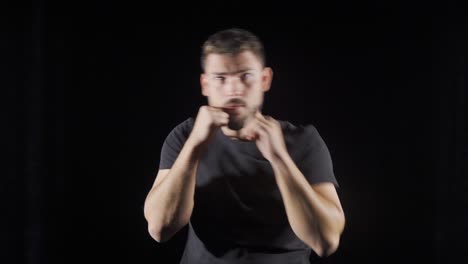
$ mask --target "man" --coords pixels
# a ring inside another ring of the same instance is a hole
[[[218,263],[309,263],[311,249],[319,256],[327,256],[336,251],[345,223],[345,217],[335,188],[338,184],[334,176],[331,159],[328,149],[314,126],[296,126],[286,121],[276,120],[261,113],[264,93],[270,89],[273,73],[271,68],[265,66],[264,49],[259,39],[248,31],[234,28],[215,33],[204,43],[201,61],[203,70],[200,80],[202,94],[208,98],[208,105],[200,107],[196,118],[188,118],[173,129],[163,144],[159,169],[155,182],[145,201],[144,212],[150,234],[158,242],[165,242],[188,223],[188,238],[181,263],[213,264]]]

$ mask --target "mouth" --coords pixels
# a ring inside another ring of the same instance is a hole
[[[240,110],[244,107],[246,106],[241,104],[235,104],[237,105],[231,104],[233,105],[228,105],[222,108],[228,113],[231,114],[238,114]]]
[[[237,108],[244,107],[244,105],[238,104],[236,105],[228,105],[224,107],[227,109],[233,109]]]

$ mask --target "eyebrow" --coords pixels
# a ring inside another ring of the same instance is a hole
[[[210,73],[213,75],[233,75],[246,72],[251,71],[253,71],[253,69],[249,68],[245,68],[247,69],[243,69],[235,72],[218,72]]]

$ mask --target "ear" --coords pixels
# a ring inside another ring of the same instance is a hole
[[[273,70],[269,67],[265,67],[262,71],[262,90],[265,92],[269,90],[271,86],[273,75]]]
[[[206,75],[202,73],[200,76],[200,80],[201,88],[202,95],[207,96],[208,96],[208,88],[207,77]]]

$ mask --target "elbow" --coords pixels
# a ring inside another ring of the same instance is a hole
[[[326,234],[319,235],[320,239],[312,240],[313,242],[308,245],[315,251],[315,253],[320,257],[327,257],[333,254],[338,250],[340,243],[341,235],[343,231],[344,227],[344,224],[340,230],[336,230],[335,232],[331,232],[325,235]]]
[[[159,243],[165,242],[169,239],[167,236],[167,231],[163,231],[165,229],[163,225],[155,221],[153,220],[155,219],[150,220],[148,216],[150,214],[146,211],[146,207],[145,210],[145,217],[148,224],[147,226],[149,235],[155,240]]]
[[[340,237],[341,236],[337,235],[332,238],[322,242],[321,244],[314,249],[318,256],[324,258],[322,257],[327,257],[331,255],[336,252],[339,246],[340,241]]]
[[[148,231],[151,237],[159,243],[161,243],[165,242],[169,240],[182,228],[190,221],[186,221],[177,222],[170,224],[166,225],[159,223],[155,223],[149,222],[148,227]]]
[[[147,210],[145,210],[145,217],[147,221],[148,225],[148,231],[151,237],[158,242],[161,243],[165,242],[169,240],[182,228],[188,224],[190,219],[191,211],[187,211],[184,215],[178,217],[172,216],[163,215],[155,213],[151,213]],[[164,210],[160,210],[161,213]]]
[[[341,235],[343,231],[344,227],[344,223],[339,231],[328,235],[326,237],[322,237],[321,242],[316,244],[319,244],[313,248],[319,257],[327,257],[331,255],[337,251],[339,247],[340,243]]]
[[[148,231],[150,235],[153,239],[159,243],[162,243],[167,241],[174,235],[173,233],[168,231],[168,228],[165,228],[157,227],[153,225],[149,225],[148,227]]]
[[[314,249],[319,257],[327,257],[331,255],[337,251],[339,247],[340,243],[341,236],[344,230],[345,226],[345,219],[343,214],[341,218],[338,225],[334,232],[332,232],[327,235],[322,237],[321,241],[318,246]]]
[[[153,239],[159,243],[166,242],[162,240],[161,231],[162,230],[149,226],[148,229],[148,231],[150,235]]]
[[[340,236],[335,234],[329,236],[325,238],[317,239],[313,239],[311,235],[308,240],[301,239],[318,255],[316,256],[318,256],[322,258],[327,257],[331,255],[336,252],[339,246],[340,240]]]

